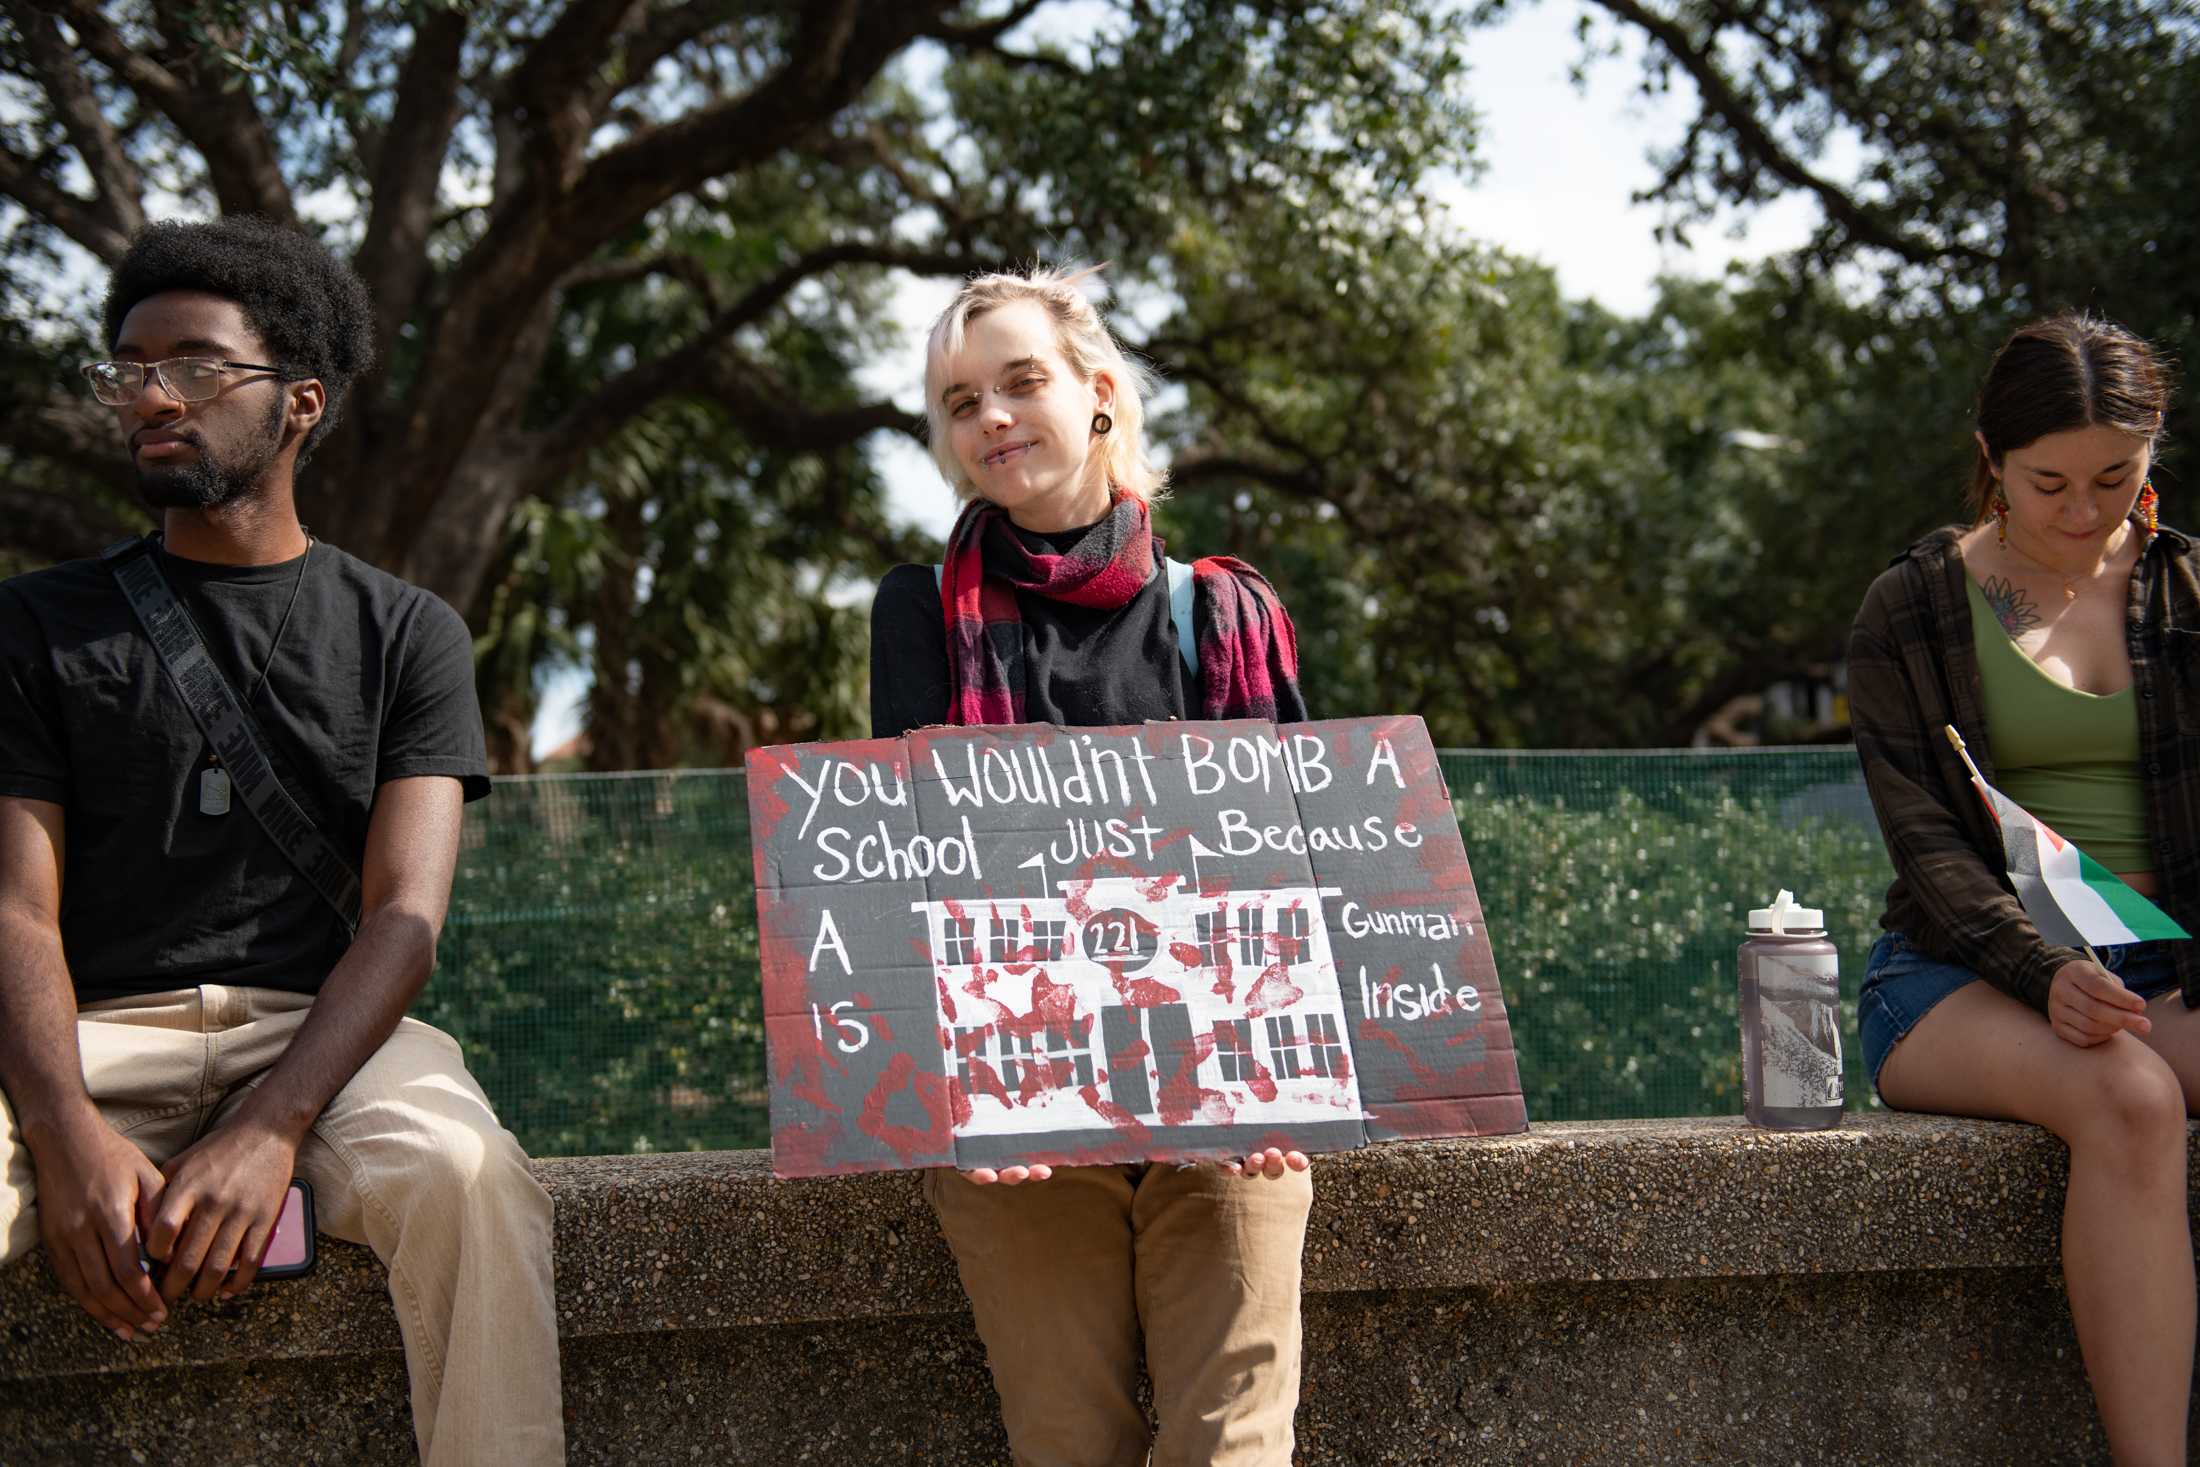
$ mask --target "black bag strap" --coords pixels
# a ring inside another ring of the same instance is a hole
[[[360,878],[280,783],[249,715],[209,654],[198,630],[160,571],[148,535],[116,543],[101,554],[156,651],[163,670],[228,773],[234,788],[275,845],[337,913],[354,935],[363,909]]]

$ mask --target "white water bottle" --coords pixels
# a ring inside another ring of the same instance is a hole
[[[1745,1118],[1755,1126],[1787,1130],[1827,1129],[1839,1125],[1846,1097],[1841,1046],[1837,948],[1825,937],[1822,910],[1795,906],[1792,892],[1782,889],[1771,907],[1749,913],[1749,935],[1738,951]]]

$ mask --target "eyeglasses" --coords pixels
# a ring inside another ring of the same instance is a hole
[[[186,355],[147,364],[133,361],[101,361],[84,364],[81,369],[96,399],[105,404],[117,406],[132,404],[143,391],[149,373],[168,396],[183,403],[207,400],[218,394],[225,369],[289,375],[280,367]]]

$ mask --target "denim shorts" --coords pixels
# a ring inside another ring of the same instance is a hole
[[[1883,932],[1869,954],[1857,1002],[1858,1029],[1864,1057],[1876,1090],[1880,1069],[1890,1051],[1937,1004],[1964,985],[1980,979],[1974,971],[1929,957],[1900,932]],[[2149,1001],[2179,989],[2173,946],[2166,940],[2123,945],[2107,944],[2096,949],[2105,967],[2118,976],[2127,988]]]

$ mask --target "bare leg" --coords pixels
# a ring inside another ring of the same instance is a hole
[[[2126,1466],[2184,1463],[2196,1316],[2194,1260],[2189,1226],[2185,1087],[2164,1057],[2126,1033],[2089,1049],[2059,1039],[2039,1014],[1982,981],[1967,985],[1933,1008],[1887,1058],[1880,1075],[1881,1095],[1896,1108],[2036,1123],[2064,1139],[2071,1156],[2062,1234],[2065,1279],[2079,1342],[2115,1461]]]
[[[2153,1028],[2143,1041],[2167,1062],[2180,1081],[2185,1096],[2188,1114],[2200,1115],[2200,1010],[2187,1009],[2179,996],[2173,992],[2149,1003],[2146,1011]]]

